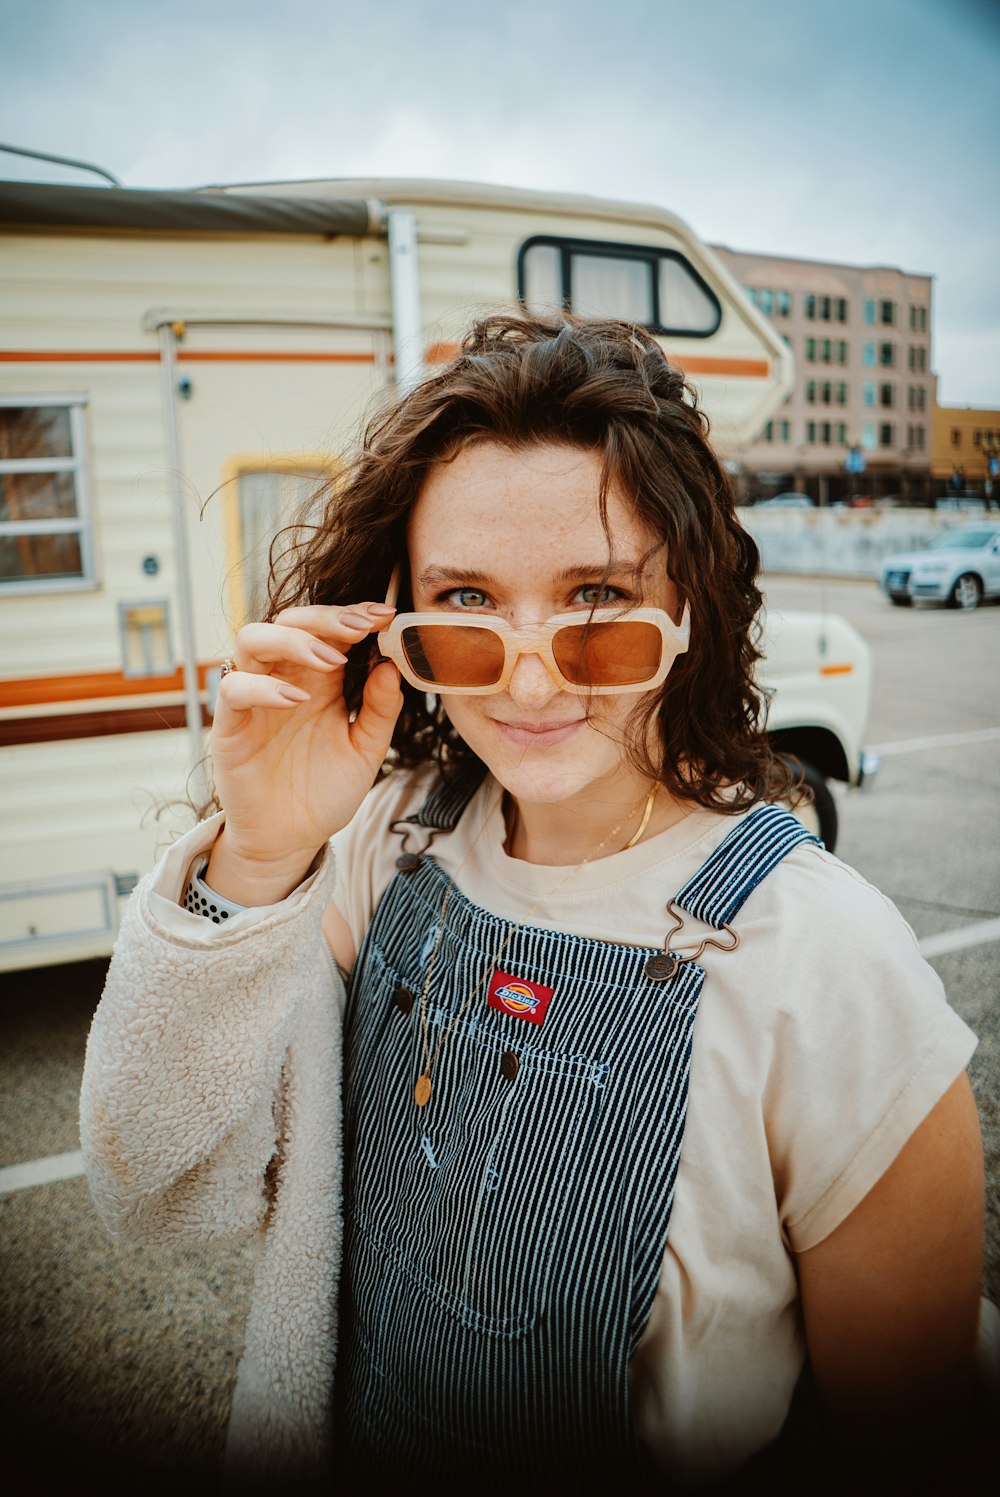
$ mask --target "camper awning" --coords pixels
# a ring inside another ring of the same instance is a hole
[[[0,224],[234,234],[287,234],[361,237],[384,229],[377,204],[364,200],[269,196],[207,191],[166,191],[84,187],[0,181]]]

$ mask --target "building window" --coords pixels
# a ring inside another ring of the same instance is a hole
[[[817,299],[815,295],[811,294],[806,296],[804,305],[805,315],[808,320],[815,320],[817,309]]]
[[[836,387],[836,403],[842,406],[847,404],[848,398],[848,388],[847,384],[843,382],[839,382]]]
[[[777,316],[786,317],[791,314],[791,295],[788,291],[780,290],[775,293],[775,310]]]
[[[832,433],[831,423],[827,421],[821,422],[821,440],[824,445],[830,445]]]
[[[873,422],[867,422],[863,425],[861,437],[861,444],[864,450],[872,451],[876,446],[876,437],[875,426]]]
[[[830,382],[824,382],[821,387],[821,400],[824,405],[830,405],[832,396],[832,386]]]
[[[896,319],[896,307],[894,302],[890,300],[882,300],[880,303],[880,322],[884,325],[895,325]]]
[[[848,346],[845,340],[840,340],[837,344],[837,362],[842,365],[847,363],[848,359]]]
[[[882,383],[879,387],[879,405],[886,408],[892,408],[895,404],[895,387],[891,384]]]
[[[845,423],[838,423],[836,427],[836,440],[839,445],[847,445],[847,428]]]
[[[925,332],[927,328],[927,308],[923,306],[915,306],[911,305],[909,309],[909,326],[911,331]]]
[[[766,442],[770,442],[773,440],[774,430],[774,425],[773,421],[767,421],[763,430],[763,438]]]
[[[814,444],[816,440],[816,424],[813,420],[806,423],[806,436],[808,444]]]
[[[954,447],[960,447],[962,435],[960,429],[956,428],[951,428],[950,436],[951,440],[951,445]]]
[[[973,431],[973,445],[977,448],[981,446],[982,438],[982,431],[977,429]]]
[[[863,384],[863,404],[867,407],[873,407],[875,404],[875,385],[873,381],[865,381]]]
[[[912,445],[918,450],[924,450],[925,444],[925,429],[922,424],[914,426],[914,441]]]
[[[895,364],[895,358],[896,352],[894,343],[882,342],[879,346],[879,364],[884,367],[893,367]]]
[[[48,396],[0,396],[0,588],[11,591],[46,590],[94,580],[85,459],[84,398]]]
[[[812,404],[816,402],[817,385],[815,380],[810,380],[806,382],[805,394],[806,402]]]
[[[879,429],[879,445],[885,447],[893,446],[894,441],[894,426],[890,423],[881,423]]]
[[[864,319],[865,323],[870,325],[874,324],[876,320],[875,303],[874,299],[866,299],[864,303]]]
[[[790,442],[791,430],[790,422],[786,420],[779,421],[779,438],[781,442],[786,443]]]
[[[846,323],[848,319],[848,304],[846,298],[838,298],[836,302],[837,316],[837,320],[842,323]]]
[[[926,372],[926,350],[924,347],[911,345],[908,351],[908,362],[910,370],[916,372]]]
[[[871,341],[865,341],[863,348],[863,361],[866,366],[873,367],[876,363],[876,356],[875,343]]]
[[[679,252],[648,247],[546,236],[533,238],[521,245],[518,258],[518,292],[528,312],[537,314],[565,307],[584,317],[614,318],[641,324],[654,333],[709,338],[721,325],[721,306],[714,293],[693,267]]]
[[[810,337],[805,341],[805,356],[807,362],[816,362],[816,357],[817,339]]]

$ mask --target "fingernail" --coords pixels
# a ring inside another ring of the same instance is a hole
[[[289,701],[297,703],[303,702],[309,700],[309,693],[298,687],[285,683],[278,684],[278,691],[280,695]]]
[[[394,614],[397,610],[392,606],[381,603],[370,603],[365,605],[369,613],[381,616],[388,616]]]
[[[314,657],[328,664],[341,665],[346,663],[346,656],[332,647],[322,643],[315,643],[310,646],[310,651]]]
[[[367,630],[370,626],[370,620],[356,613],[350,612],[345,612],[340,615],[339,622],[354,628],[361,628]]]

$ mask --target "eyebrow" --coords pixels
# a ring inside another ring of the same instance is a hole
[[[423,588],[430,591],[447,583],[452,587],[484,588],[497,586],[498,580],[494,574],[481,570],[458,568],[453,569],[434,565],[427,568],[418,575],[417,582]],[[574,564],[557,573],[557,581],[591,580],[597,577],[626,576],[636,579],[643,575],[643,561],[611,557],[595,563]]]

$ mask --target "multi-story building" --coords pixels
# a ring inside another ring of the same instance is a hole
[[[991,480],[991,492],[996,492],[1000,466],[1000,409],[942,406],[934,404],[932,424],[931,452],[932,474],[937,488],[943,492],[951,484],[963,490],[983,490],[987,480]]]
[[[831,502],[852,493],[926,495],[930,481],[933,380],[931,369],[932,277],[880,266],[866,267],[744,252],[714,245],[716,253],[795,352],[797,385],[781,410],[736,460],[739,484],[746,497],[762,497],[782,489],[794,489]],[[851,473],[859,452],[864,461],[863,473]]]

